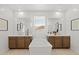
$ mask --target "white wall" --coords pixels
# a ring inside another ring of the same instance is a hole
[[[67,11],[65,19],[66,31],[67,34],[71,36],[71,41],[70,39],[71,43],[71,49],[75,51],[79,52],[79,31],[71,31],[71,20],[74,19],[79,18],[79,10],[75,10],[69,9],[71,10]]]
[[[10,10],[6,9],[0,9],[0,18],[2,18],[8,20],[8,31],[0,31],[0,53],[8,50],[8,35],[13,34],[13,25],[12,27],[13,23],[12,12]]]

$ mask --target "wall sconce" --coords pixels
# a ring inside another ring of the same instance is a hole
[[[24,24],[21,23],[17,24],[17,31],[21,31],[19,30],[23,29],[23,25]]]
[[[59,24],[59,30],[62,31],[62,24]]]

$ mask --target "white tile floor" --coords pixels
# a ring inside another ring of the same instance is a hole
[[[70,49],[52,49],[51,53],[47,55],[79,55],[79,53],[75,52]],[[34,54],[30,54],[30,53],[29,49],[12,49],[8,51],[2,54],[3,55],[32,55]],[[43,55],[45,54],[40,54],[39,55]],[[38,52],[37,54],[35,55],[38,55]]]

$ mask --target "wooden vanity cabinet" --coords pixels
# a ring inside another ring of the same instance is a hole
[[[48,39],[49,43],[53,46],[51,47],[55,49],[60,48],[64,48],[62,49],[66,48],[70,48],[70,36],[48,36]]]
[[[20,36],[12,36],[14,37],[11,36],[7,38],[9,38],[9,48],[12,49],[28,49],[30,44],[32,40],[32,37],[30,36],[18,37]]]

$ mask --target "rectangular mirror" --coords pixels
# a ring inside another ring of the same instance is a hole
[[[71,21],[71,30],[74,31],[79,31],[79,18],[72,20]]]
[[[8,21],[4,19],[0,18],[0,31],[8,31]]]

